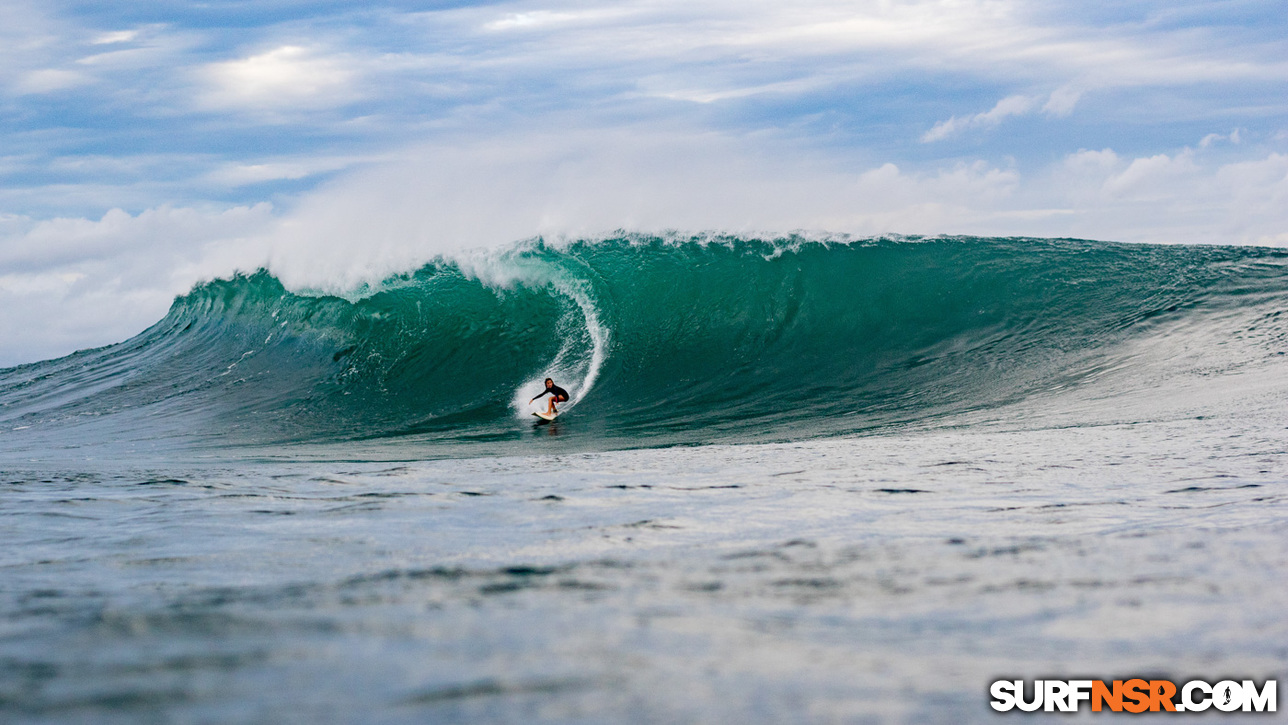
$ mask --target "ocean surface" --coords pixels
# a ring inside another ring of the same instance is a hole
[[[164,320],[121,344],[0,371],[0,714],[3,722],[168,723],[964,723],[1011,719],[1066,722],[1068,715],[996,715],[987,704],[993,679],[1166,677],[1203,680],[1277,678],[1288,665],[1288,250],[1130,245],[1074,240],[965,238],[755,238],[638,235],[458,253],[360,290],[290,290],[268,271],[208,282],[177,299]],[[557,422],[536,426],[528,402],[548,376],[573,393]]]

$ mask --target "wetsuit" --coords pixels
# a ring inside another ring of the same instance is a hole
[[[534,400],[542,398],[547,394],[550,394],[554,395],[557,402],[565,402],[569,400],[569,395],[566,390],[556,385],[552,385],[534,398]]]

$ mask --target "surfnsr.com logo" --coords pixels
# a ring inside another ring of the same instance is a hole
[[[1024,680],[997,680],[990,685],[991,707],[997,711],[1006,712],[1015,709],[1025,712],[1076,712],[1086,703],[1094,713],[1104,710],[1133,713],[1154,712],[1200,712],[1212,708],[1224,712],[1277,712],[1277,680],[1266,680],[1259,689],[1253,680],[1223,680],[1213,685],[1199,680],[1189,681],[1180,687],[1168,680],[1127,679],[1108,682],[1100,680],[1034,680],[1027,694]]]

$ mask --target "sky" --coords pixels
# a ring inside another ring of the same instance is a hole
[[[627,231],[1056,236],[1131,242],[1288,245],[1288,16],[1280,0],[801,0],[619,0],[613,4],[548,0],[531,2],[228,0],[223,2],[43,0],[0,0],[0,366],[24,363],[124,340],[162,317],[173,299],[200,281],[266,266],[294,289],[343,293],[451,252],[535,237],[579,237]]]

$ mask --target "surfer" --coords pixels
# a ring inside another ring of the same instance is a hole
[[[553,378],[546,378],[544,382],[545,386],[545,390],[530,400],[530,403],[548,394],[552,395],[547,410],[548,415],[553,415],[557,413],[556,406],[556,402],[565,402],[569,400],[569,395],[566,390],[554,384]]]

